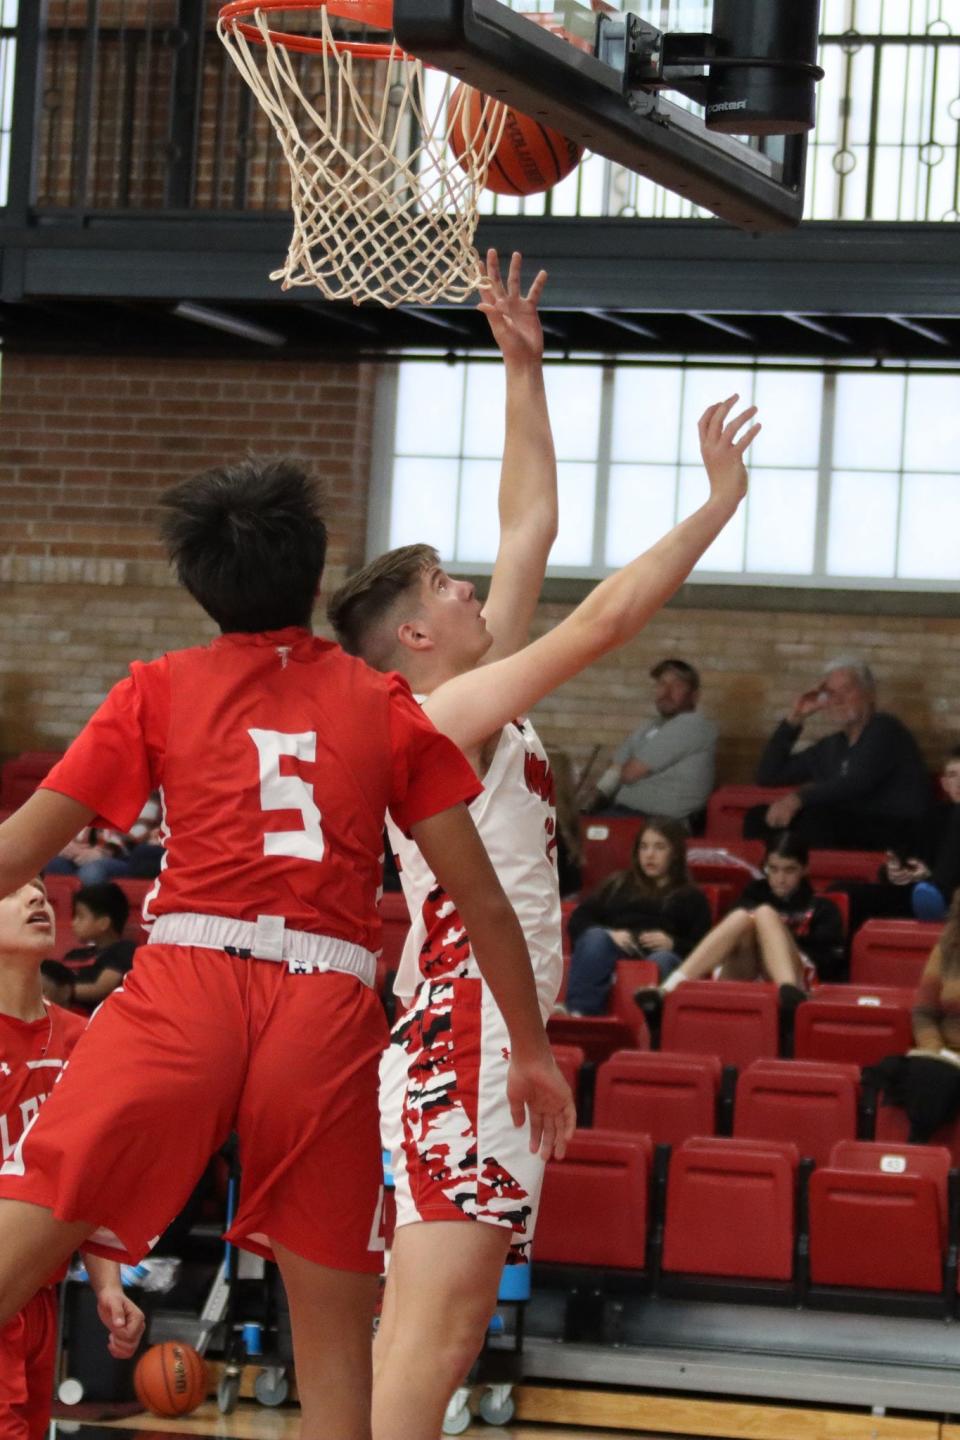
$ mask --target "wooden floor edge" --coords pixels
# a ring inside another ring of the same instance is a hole
[[[960,1426],[941,1425],[939,1420],[880,1415],[846,1410],[813,1409],[774,1404],[737,1401],[721,1401],[646,1393],[522,1385],[515,1390],[516,1420],[650,1432],[654,1434],[709,1437],[713,1440],[824,1440],[960,1440]]]

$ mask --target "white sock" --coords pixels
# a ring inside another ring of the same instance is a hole
[[[673,991],[680,984],[688,979],[688,975],[679,967],[670,974],[660,987],[662,993],[667,994]]]

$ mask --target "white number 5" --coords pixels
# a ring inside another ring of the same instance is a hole
[[[274,731],[251,728],[247,731],[258,751],[259,761],[261,806],[263,810],[299,810],[303,818],[303,830],[269,832],[264,835],[264,854],[317,861],[323,860],[325,847],[321,824],[321,814],[314,800],[311,788],[300,776],[280,774],[280,756],[290,755],[301,761],[314,762],[316,754],[316,732],[288,734]]]

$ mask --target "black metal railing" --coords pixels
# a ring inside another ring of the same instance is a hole
[[[22,5],[18,22],[15,0],[0,0],[0,203],[37,212],[153,212],[174,210],[280,212],[289,207],[289,187],[283,155],[269,124],[213,33],[213,0],[48,0],[42,33],[38,4]],[[849,26],[822,36],[821,61],[827,73],[819,93],[818,122],[809,150],[806,216],[811,219],[949,221],[960,219],[960,4],[953,29],[937,0],[911,6],[913,33],[859,33],[856,0],[825,0],[824,17]],[[489,197],[488,212],[681,217],[699,214],[689,203],[598,157],[589,157],[576,175],[548,196],[512,203]],[[711,6],[690,1],[633,0],[631,6],[658,24],[704,25]],[[294,59],[308,85],[314,58],[304,55]],[[556,9],[556,0],[536,0],[542,8]]]

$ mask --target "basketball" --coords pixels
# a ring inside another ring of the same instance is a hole
[[[499,194],[520,197],[548,191],[573,170],[582,158],[584,148],[551,128],[512,108],[508,108],[503,133],[491,159],[485,188]],[[450,109],[454,116],[449,135],[450,146],[464,169],[463,156],[469,140],[495,119],[491,109],[484,120],[482,113],[486,98],[480,91],[458,85],[450,100]],[[468,92],[461,103],[458,95],[466,88]]]
[[[159,1416],[166,1417],[182,1416],[195,1410],[207,1396],[207,1376],[205,1362],[195,1349],[181,1342],[169,1341],[149,1348],[139,1359],[134,1374],[134,1384],[137,1397],[144,1408]]]

